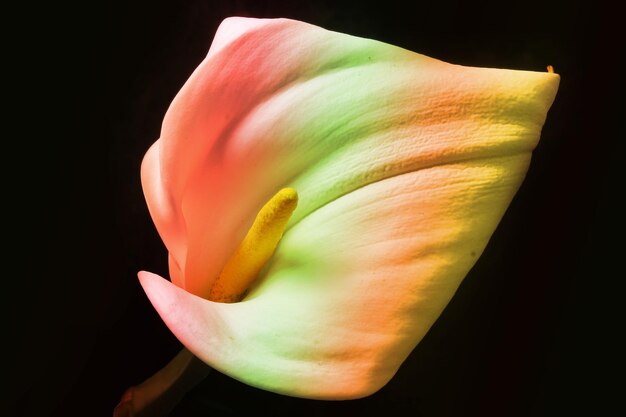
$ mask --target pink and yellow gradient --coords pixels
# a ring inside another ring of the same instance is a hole
[[[371,394],[386,384],[437,318],[483,250],[524,177],[560,79],[556,74],[456,66],[376,41],[333,32],[294,20],[229,18],[221,24],[208,55],[175,98],[166,115],[160,139],[149,149],[142,166],[142,182],[151,214],[169,253],[171,282],[148,272],[140,272],[141,285],[168,327],[193,354],[212,367],[250,385],[288,395],[321,399],[351,399]]]

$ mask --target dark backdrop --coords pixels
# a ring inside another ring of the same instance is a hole
[[[139,181],[140,158],[159,134],[161,120],[172,98],[206,53],[219,22],[227,16],[292,17],[338,31],[377,39],[456,64],[542,71],[551,63],[563,79],[527,178],[484,253],[438,321],[388,385],[370,398],[344,402],[323,402],[289,398],[253,389],[216,372],[187,397],[172,416],[211,416],[243,414],[321,416],[529,416],[582,414],[597,415],[618,393],[606,380],[615,367],[615,334],[619,333],[615,284],[624,276],[617,266],[620,234],[616,221],[621,213],[613,196],[624,193],[617,166],[621,162],[623,129],[615,123],[622,115],[611,102],[621,71],[614,58],[624,53],[615,14],[597,2],[416,0],[403,5],[387,1],[336,2],[246,1],[206,1],[89,3],[89,8],[55,5],[39,17],[44,23],[27,49],[36,81],[45,87],[28,97],[27,111],[35,115],[22,125],[26,159],[23,168],[36,176],[9,193],[24,220],[6,219],[7,227],[18,225],[20,232],[10,243],[18,250],[4,261],[20,271],[5,278],[16,289],[5,290],[6,370],[8,415],[109,416],[126,387],[139,382],[165,364],[181,347],[152,309],[135,276],[141,268],[167,276],[166,253],[146,209]],[[38,25],[26,20],[26,28]]]

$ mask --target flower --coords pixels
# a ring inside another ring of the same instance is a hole
[[[171,331],[196,356],[214,368],[248,384],[287,395],[321,399],[347,399],[367,396],[385,385],[436,320],[484,248],[525,175],[547,113],[558,89],[558,74],[468,67],[449,64],[380,42],[337,33],[294,20],[229,18],[221,24],[208,54],[174,100],[165,117],[160,138],[147,152],[142,167],[142,182],[150,213],[169,252],[170,282],[146,271],[138,274],[146,294]]]

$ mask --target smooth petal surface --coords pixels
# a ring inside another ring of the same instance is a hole
[[[162,136],[148,152],[142,167],[142,179],[149,209],[170,253],[171,283],[150,273],[139,274],[144,290],[171,330],[196,356],[217,369],[254,386],[296,396],[333,399],[355,398],[370,394],[385,384],[434,322],[484,248],[524,176],[558,86],[557,74],[455,66],[372,40],[331,32],[305,23],[283,19],[267,20],[232,18],[222,24],[207,57],[176,97],[164,120]],[[243,302],[225,305],[205,300],[222,268],[245,235],[260,208],[280,187],[296,188],[301,199],[275,256]]]

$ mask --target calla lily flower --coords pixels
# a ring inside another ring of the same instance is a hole
[[[149,210],[169,253],[170,281],[148,272],[139,272],[142,287],[167,326],[189,351],[207,365],[249,385],[292,396],[319,399],[352,399],[370,395],[385,385],[432,326],[482,252],[523,179],[560,80],[555,73],[466,67],[453,65],[380,42],[337,33],[295,20],[228,18],[220,26],[207,56],[177,95],[166,114],[160,137],[148,151],[142,164],[142,182]]]

